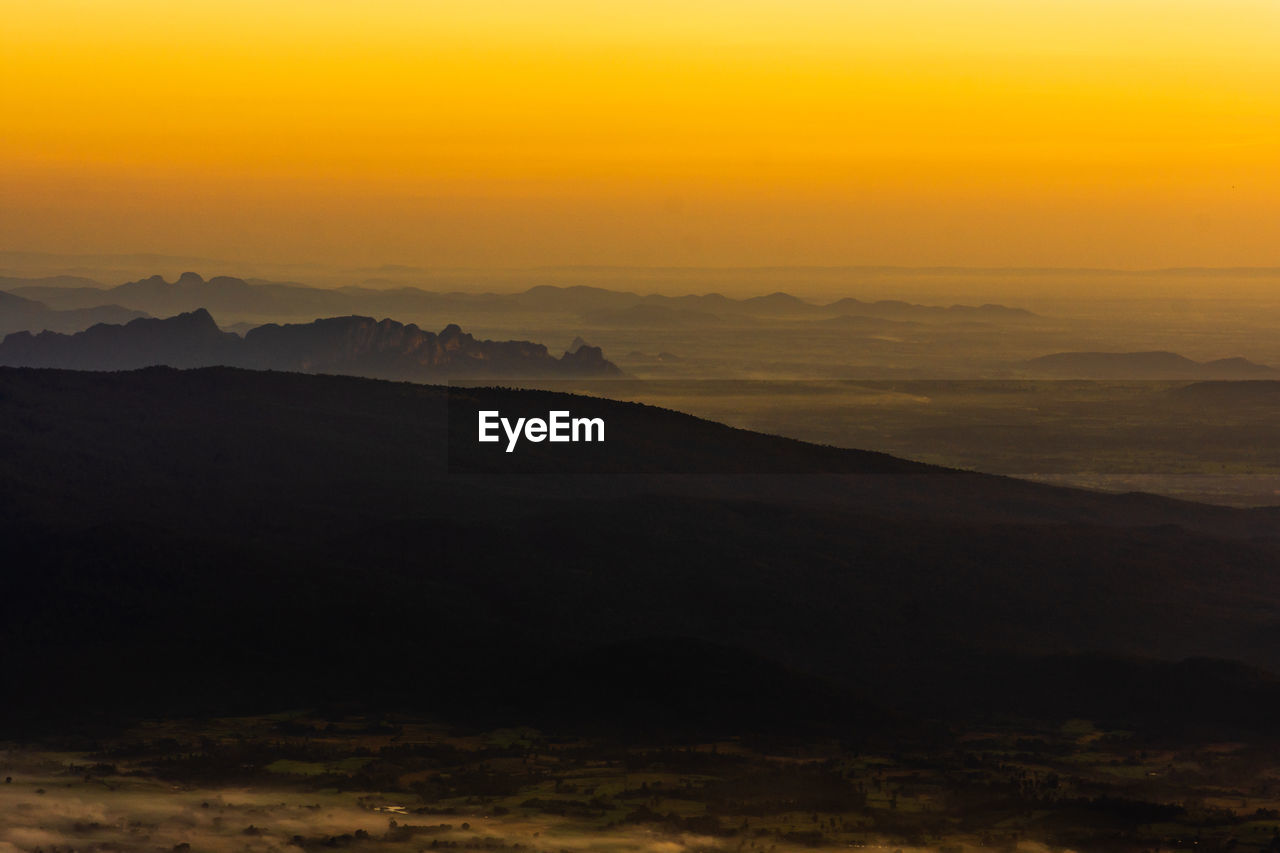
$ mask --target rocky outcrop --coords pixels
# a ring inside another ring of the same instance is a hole
[[[543,345],[526,341],[479,340],[452,323],[437,334],[388,319],[377,321],[367,317],[352,316],[319,320],[309,324],[267,325],[250,330],[245,337],[246,349],[254,366],[308,372],[336,372],[390,378],[410,379],[428,375],[513,377],[526,376],[599,376],[620,375],[620,371],[604,358],[599,348],[585,347],[556,360]]]
[[[123,325],[100,323],[78,333],[69,335],[46,331],[34,335],[25,331],[8,335],[0,344],[0,364],[10,366],[43,367],[90,370],[121,370],[156,365],[165,365],[182,368],[234,363],[244,342],[237,336],[220,330],[208,312],[202,310],[164,319],[140,318]]]
[[[571,352],[565,352],[559,361],[563,364],[569,365],[571,372],[581,375],[593,376],[610,375],[619,375],[621,371],[614,365],[605,359],[601,348],[584,344]]]
[[[0,342],[0,365],[101,370],[131,369],[155,365],[190,367],[222,365],[312,373],[335,373],[391,379],[424,380],[458,377],[491,378],[613,376],[621,373],[597,347],[583,346],[557,360],[543,345],[531,342],[479,340],[452,323],[436,335],[415,325],[357,316],[327,318],[304,324],[266,325],[250,329],[243,338],[218,328],[209,312],[202,309],[162,320],[149,318],[118,326],[100,324],[76,335],[16,333]]]

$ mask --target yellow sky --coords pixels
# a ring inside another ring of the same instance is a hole
[[[187,253],[258,260],[486,266],[575,263],[733,265],[822,264],[1145,266],[1188,265],[1280,265],[1280,2],[1109,0],[747,0],[344,2],[0,0],[5,22],[0,31],[0,249]]]

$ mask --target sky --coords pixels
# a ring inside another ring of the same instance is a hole
[[[44,0],[38,4],[3,0],[5,24],[0,30],[0,251],[159,252],[264,261],[486,267],[586,264],[661,266],[903,265],[1156,267],[1175,266],[1280,266],[1280,4],[1272,0],[610,0],[416,0],[255,0]]]

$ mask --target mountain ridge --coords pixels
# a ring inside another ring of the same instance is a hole
[[[1145,700],[1164,709],[1203,671],[1167,663],[1213,657],[1275,672],[1280,664],[1280,548],[1277,511],[1230,510],[1138,495],[1106,495],[923,466],[885,456],[764,436],[654,407],[557,393],[486,387],[451,388],[338,376],[215,368],[107,373],[5,368],[0,376],[0,530],[8,550],[0,608],[0,665],[24,686],[23,700],[0,712],[68,709],[82,715],[117,697],[159,713],[171,702],[198,709],[350,695],[353,683],[377,700],[456,710],[464,719],[495,705],[495,690],[526,721],[550,701],[626,715],[591,698],[591,681],[561,678],[558,697],[536,692],[541,672],[563,670],[566,660],[612,661],[591,652],[647,638],[689,638],[771,661],[896,705],[958,713],[1131,716],[1126,660],[1160,661],[1161,695]],[[554,455],[566,446],[536,445],[536,456],[490,454],[475,442],[475,421],[450,414],[457,407],[597,413],[607,421],[617,472]],[[1104,664],[1050,665],[1097,653]],[[1059,671],[1070,674],[1070,692],[1053,689]],[[660,669],[649,687],[659,697],[666,686]]]
[[[140,318],[123,325],[98,324],[76,334],[16,332],[0,340],[0,365],[105,370],[125,370],[157,365],[185,368],[219,365],[308,372],[328,372],[396,379],[445,378],[455,376],[608,376],[621,374],[598,347],[580,346],[557,359],[543,345],[525,341],[479,341],[453,323],[437,334],[391,320],[357,316],[324,318],[305,324],[268,324],[250,329],[244,337],[219,329],[210,313],[203,308],[164,319]]]
[[[126,322],[133,319],[148,316],[144,313],[113,304],[100,304],[84,308],[54,309],[42,302],[0,290],[0,335],[31,329],[70,332],[78,331],[96,323]]]
[[[1088,351],[1055,353],[1038,357],[1022,363],[1021,367],[1032,372],[1063,378],[1094,379],[1124,378],[1135,379],[1252,379],[1269,376],[1280,376],[1280,370],[1239,357],[1216,359],[1200,363],[1174,352],[1157,350],[1129,352],[1096,352]]]
[[[737,299],[717,293],[677,295],[648,294],[584,285],[535,285],[516,293],[473,293],[428,290],[408,285],[384,290],[354,285],[332,288],[318,288],[294,282],[273,282],[216,275],[208,280],[188,271],[171,283],[159,275],[97,290],[43,286],[15,287],[21,294],[47,300],[62,307],[84,307],[87,301],[111,299],[154,315],[184,313],[203,307],[220,314],[288,317],[322,314],[379,313],[387,316],[415,312],[453,313],[457,311],[555,313],[578,316],[658,307],[745,319],[773,317],[818,317],[848,313],[928,319],[1021,319],[1036,316],[1025,309],[992,304],[973,306],[925,306],[893,299],[867,302],[847,297],[827,304],[813,303],[783,292]]]

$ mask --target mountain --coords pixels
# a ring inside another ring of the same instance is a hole
[[[78,333],[69,335],[46,331],[35,335],[25,332],[10,334],[0,343],[0,364],[97,370],[120,370],[161,364],[179,367],[189,367],[235,363],[244,342],[237,336],[220,330],[206,310],[164,319],[138,318],[123,325],[99,324]]]
[[[165,315],[193,311],[202,308],[221,314],[247,314],[265,316],[321,315],[348,311],[349,300],[337,292],[290,283],[252,282],[228,276],[216,276],[206,281],[195,272],[185,272],[172,284],[158,275],[121,285],[110,290],[112,298],[124,304],[146,306],[150,314]]]
[[[53,309],[43,303],[6,292],[0,290],[0,335],[23,330],[69,332],[79,331],[97,323],[122,323],[145,315],[140,312],[123,308],[117,305],[99,305],[89,308],[61,310]]]
[[[581,316],[582,321],[593,326],[618,327],[663,327],[718,324],[722,322],[719,316],[707,312],[673,307],[669,305],[642,303],[615,310],[600,310],[584,312]]]
[[[611,326],[713,323],[732,318],[742,321],[828,317],[851,314],[899,319],[1007,321],[1034,316],[1027,310],[996,305],[968,306],[926,306],[897,301],[866,302],[847,298],[822,306],[782,292],[736,300],[717,293],[684,296],[648,295],[584,285],[567,286],[537,285],[517,294],[438,292],[414,287],[384,288],[349,286],[332,289],[312,287],[297,283],[215,276],[207,281],[197,273],[185,272],[174,283],[156,275],[110,288],[55,286],[33,280],[12,290],[22,296],[46,301],[55,308],[81,308],[110,302],[158,315],[192,312],[203,307],[221,317],[250,318],[289,318],[352,314],[392,316],[482,316],[508,314],[571,316]]]
[[[638,294],[608,290],[603,288],[580,285],[565,287],[539,285],[513,296],[512,301],[522,309],[542,313],[582,314],[598,311],[620,310],[632,306],[641,300]]]
[[[930,467],[880,454],[826,447],[739,430],[655,407],[541,391],[437,387],[354,378],[219,368],[98,373],[0,368],[0,533],[6,548],[0,604],[0,667],[21,700],[0,703],[0,716],[39,721],[113,713],[220,713],[338,701],[431,711],[471,725],[498,720],[555,724],[566,706],[604,726],[652,725],[661,708],[683,708],[699,683],[723,701],[703,725],[733,728],[732,707],[768,707],[766,726],[819,715],[838,732],[867,734],[842,700],[824,712],[821,696],[859,696],[895,712],[963,720],[1031,714],[1057,720],[1084,715],[1100,722],[1195,727],[1196,732],[1271,724],[1280,707],[1271,673],[1280,668],[1280,511],[1210,507],[1147,496],[1093,493]],[[560,410],[603,419],[609,432],[601,445],[526,443],[514,452],[475,441],[478,410],[515,415]]]
[[[1211,405],[1217,407],[1269,407],[1280,406],[1280,380],[1240,380],[1236,381],[1206,381],[1194,383],[1170,390],[1170,396],[1177,401],[1194,405]]]
[[[10,289],[19,295],[44,301],[54,307],[64,309],[82,308],[107,302],[120,304],[156,315],[187,313],[203,308],[219,313],[255,316],[291,316],[341,313],[350,310],[352,300],[339,291],[312,287],[294,282],[276,282],[219,276],[206,280],[195,272],[186,272],[172,283],[157,275],[112,287],[105,287],[88,280],[83,285],[56,284],[40,279],[16,280]]]
[[[19,280],[5,289],[10,293],[31,300],[40,302],[55,310],[77,310],[95,307],[112,301],[110,289],[102,285],[70,286],[65,287],[26,283],[34,280]]]
[[[1141,352],[1064,352],[1039,357],[1023,363],[1020,367],[1035,374],[1060,378],[1093,379],[1141,379],[1158,380],[1181,379],[1246,379],[1280,375],[1280,371],[1240,358],[1227,358],[1204,362],[1197,362],[1175,353],[1164,351]]]
[[[844,298],[828,304],[811,303],[784,292],[776,292],[765,296],[735,299],[718,294],[676,297],[653,295],[644,297],[641,304],[657,307],[670,307],[722,317],[736,316],[740,317],[794,319],[799,318],[827,318],[850,315],[890,319],[926,321],[933,320],[1005,321],[1031,318],[1036,315],[1024,309],[992,304],[977,306],[928,306],[893,300],[867,302],[852,298]]]
[[[1272,376],[1280,376],[1280,371],[1272,367],[1255,363],[1241,357],[1231,357],[1201,362],[1201,369],[1205,374],[1220,378],[1235,379],[1254,378]]]
[[[851,298],[845,298],[824,306],[826,311],[841,314],[863,315],[895,319],[952,319],[997,321],[1004,320],[1020,320],[1035,317],[1033,313],[1025,309],[989,303],[977,306],[956,305],[946,306],[925,306],[898,300],[885,300],[866,302]]]
[[[775,292],[764,296],[748,298],[739,302],[741,308],[751,313],[764,313],[772,315],[806,314],[811,313],[816,306],[784,292]]]
[[[334,373],[404,379],[447,376],[525,377],[532,376],[606,376],[622,374],[612,363],[604,359],[600,348],[582,345],[556,359],[543,345],[525,341],[479,341],[452,323],[438,334],[390,320],[375,321],[366,317],[342,317],[319,320],[309,324],[265,325],[248,331],[244,339],[244,356],[236,363],[262,368],[311,372]]]
[[[92,370],[124,370],[156,365],[183,367],[226,365],[290,371],[336,373],[408,380],[468,376],[508,377],[620,375],[597,347],[582,346],[556,360],[543,345],[522,341],[479,341],[452,324],[438,335],[387,319],[379,322],[367,317],[334,317],[303,324],[267,325],[251,329],[242,337],[219,329],[209,311],[199,310],[166,319],[136,319],[125,325],[98,324],[76,335],[15,333],[0,341],[0,364]]]

